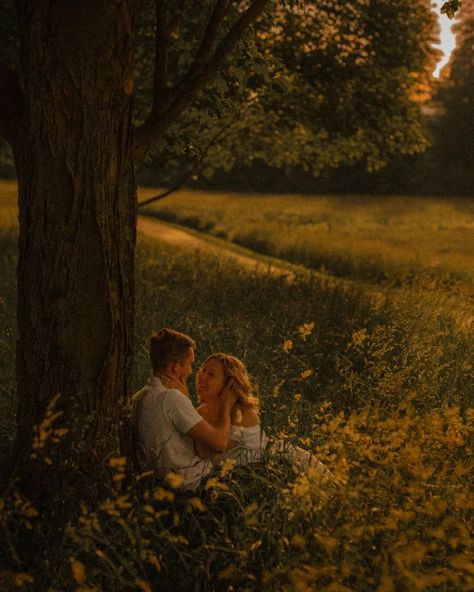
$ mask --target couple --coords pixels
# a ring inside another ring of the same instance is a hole
[[[259,459],[267,439],[260,425],[258,411],[259,401],[252,393],[252,387],[248,373],[243,363],[235,357],[221,353],[212,354],[198,371],[196,379],[197,394],[200,404],[196,410],[192,404],[186,384],[194,363],[195,342],[188,335],[166,328],[150,336],[150,357],[153,373],[146,386],[135,394],[132,399],[133,416],[137,440],[145,456],[147,465],[152,467],[158,475],[164,476],[170,472],[179,474],[183,480],[183,489],[195,490],[203,479],[212,469],[214,464],[226,458],[234,458],[240,463],[252,462]]]

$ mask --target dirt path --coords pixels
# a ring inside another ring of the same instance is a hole
[[[261,260],[234,250],[226,245],[224,241],[218,241],[213,238],[209,240],[205,237],[201,237],[194,233],[179,229],[175,226],[155,219],[139,216],[137,227],[139,231],[149,237],[161,240],[179,246],[185,246],[204,251],[220,257],[223,256],[236,261],[245,268],[273,274],[279,276],[284,276],[291,281],[294,277],[294,272],[274,264],[266,264]]]

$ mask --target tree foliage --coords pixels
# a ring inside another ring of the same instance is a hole
[[[145,164],[153,163],[165,182],[176,178],[176,171],[194,171],[195,167],[210,176],[216,168],[229,169],[237,163],[246,164],[259,160],[276,167],[300,166],[316,175],[326,168],[361,162],[370,170],[380,168],[396,154],[422,151],[428,145],[420,118],[420,103],[429,96],[429,77],[437,53],[431,46],[437,35],[437,23],[428,0],[395,0],[338,2],[334,0],[318,2],[238,2],[206,0],[197,4],[182,0],[143,0],[136,12],[134,101],[139,155],[148,154]],[[10,4],[7,0],[3,8],[9,33],[2,38],[2,51],[7,48],[8,62],[15,66],[15,24]],[[150,139],[151,120],[156,120],[155,139]],[[258,19],[249,16],[249,7],[257,14],[265,10]],[[245,28],[241,22],[244,16],[249,20]]]
[[[179,120],[168,131],[154,152],[152,161],[164,180],[173,178],[173,170],[197,163],[207,176],[217,168],[229,169],[237,163],[247,165],[258,159],[277,168],[299,166],[313,174],[319,174],[324,168],[362,161],[370,170],[381,167],[395,154],[421,151],[427,146],[420,116],[420,104],[429,97],[430,76],[437,53],[432,47],[437,35],[437,23],[428,1],[386,0],[376,3],[362,0],[346,3],[325,0],[321,2],[268,3],[266,11],[254,25],[254,34],[243,37],[232,59],[199,94]],[[193,39],[198,38],[204,10],[201,5],[190,9],[199,12],[183,22],[181,35],[175,39],[174,49],[170,54],[174,76],[190,62],[194,50]],[[141,39],[151,39],[152,20],[142,17],[139,29]],[[152,87],[150,78],[143,77],[142,56],[137,62],[141,90]],[[211,2],[204,4],[210,10]]]

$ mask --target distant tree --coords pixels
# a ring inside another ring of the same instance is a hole
[[[394,147],[421,142],[416,127],[406,138],[404,114],[397,119],[394,106],[379,125],[377,112],[364,114],[365,127],[359,131],[355,126],[332,138],[331,125],[312,129],[309,121],[315,90],[307,108],[291,103],[320,75],[328,90],[332,88],[332,69],[339,60],[347,65],[340,110],[348,109],[358,67],[365,73],[365,85],[378,89],[371,96],[372,108],[382,105],[396,89],[388,82],[391,71],[378,64],[371,80],[368,65],[396,51],[395,42],[404,42],[402,22],[412,16],[406,0],[383,1],[388,12],[376,12],[369,31],[363,29],[365,0],[348,3],[342,21],[324,21],[333,10],[329,3],[312,17],[311,30],[326,29],[327,59],[319,73],[306,66],[301,78],[287,62],[291,56],[290,38],[295,38],[303,12],[286,1],[291,35],[286,37],[280,3],[269,0],[206,0],[195,4],[184,0],[155,0],[151,6],[129,0],[110,1],[20,0],[2,2],[12,20],[11,31],[19,31],[0,62],[0,133],[12,146],[19,188],[18,344],[17,349],[18,412],[16,458],[24,473],[32,473],[29,455],[33,429],[58,393],[58,408],[69,431],[58,450],[68,464],[82,471],[100,464],[115,442],[111,429],[129,392],[133,346],[134,293],[133,288],[136,205],[134,165],[158,144],[161,154],[192,150],[210,137],[197,138],[198,131],[213,128],[212,121],[230,129],[229,119],[239,118],[233,106],[241,101],[246,123],[253,120],[255,142],[267,125],[282,129],[273,142],[283,148],[292,140],[291,155],[313,145],[313,139],[321,135],[313,154],[324,154],[326,138],[331,138],[334,160],[338,150],[379,160],[381,132]],[[149,60],[145,42],[134,45],[134,20],[139,27],[142,14],[151,18],[152,30],[143,25],[142,32],[152,46],[153,60]],[[399,96],[404,99],[419,81],[412,79],[410,68],[405,65],[398,71]],[[262,99],[267,86],[274,92],[287,88],[288,108],[272,111],[273,99]],[[352,19],[363,28],[351,47],[340,50],[348,36],[345,19]],[[381,34],[399,11],[392,45],[384,47]],[[337,96],[323,94],[321,118],[332,100],[339,102]],[[421,21],[429,18],[426,1],[419,0]],[[355,115],[364,109],[363,96],[358,88]],[[351,51],[359,51],[363,63],[352,63]],[[136,77],[133,55],[138,67],[149,77]],[[267,55],[267,34],[276,35]],[[272,18],[279,18],[278,31],[272,31]],[[79,460],[72,462],[77,448],[83,449]],[[42,474],[48,466],[36,464],[36,470]],[[133,110],[133,98],[142,109]],[[353,147],[345,148],[346,136]],[[379,131],[371,135],[368,125]],[[233,141],[240,142],[243,131]]]
[[[436,160],[443,173],[446,189],[453,193],[474,195],[474,80],[474,0],[463,0],[453,30],[456,35],[456,47],[452,54],[449,62],[442,73],[442,80],[436,96],[438,115],[434,120],[433,129]]]

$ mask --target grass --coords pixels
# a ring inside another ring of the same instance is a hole
[[[13,180],[0,180],[0,226],[6,228],[17,227],[18,223],[17,192],[17,182]]]
[[[145,208],[144,213],[191,227],[268,255],[279,257],[317,269],[324,268],[336,275],[374,281],[405,282],[421,271],[429,271],[440,276],[453,275],[474,279],[474,200],[467,198],[440,198],[383,196],[269,196],[223,193],[210,193],[188,190],[183,190]],[[142,200],[158,193],[157,189],[143,188],[139,193]]]
[[[109,459],[110,479],[107,495],[92,494],[67,515],[68,527],[58,536],[48,536],[51,527],[17,491],[0,501],[0,551],[5,568],[0,574],[3,589],[77,591],[234,590],[360,592],[472,590],[473,586],[473,418],[472,407],[474,347],[470,333],[461,330],[452,315],[443,315],[444,293],[442,285],[432,285],[433,300],[414,297],[413,287],[399,286],[396,301],[370,298],[362,287],[343,288],[319,275],[297,277],[293,282],[240,269],[235,263],[141,238],[138,247],[136,286],[137,312],[134,387],[139,388],[150,374],[145,341],[151,331],[167,324],[191,334],[198,342],[197,365],[212,351],[223,350],[243,358],[254,376],[262,403],[262,422],[272,439],[288,441],[314,451],[331,469],[342,485],[324,482],[316,472],[297,474],[285,458],[270,452],[265,463],[245,468],[224,467],[207,489],[197,496],[181,495],[168,483],[153,483],[146,477],[124,488],[126,458]],[[15,230],[2,230],[1,262],[6,272],[0,280],[2,371],[8,377],[2,408],[6,430],[14,419],[7,411],[13,406]]]

